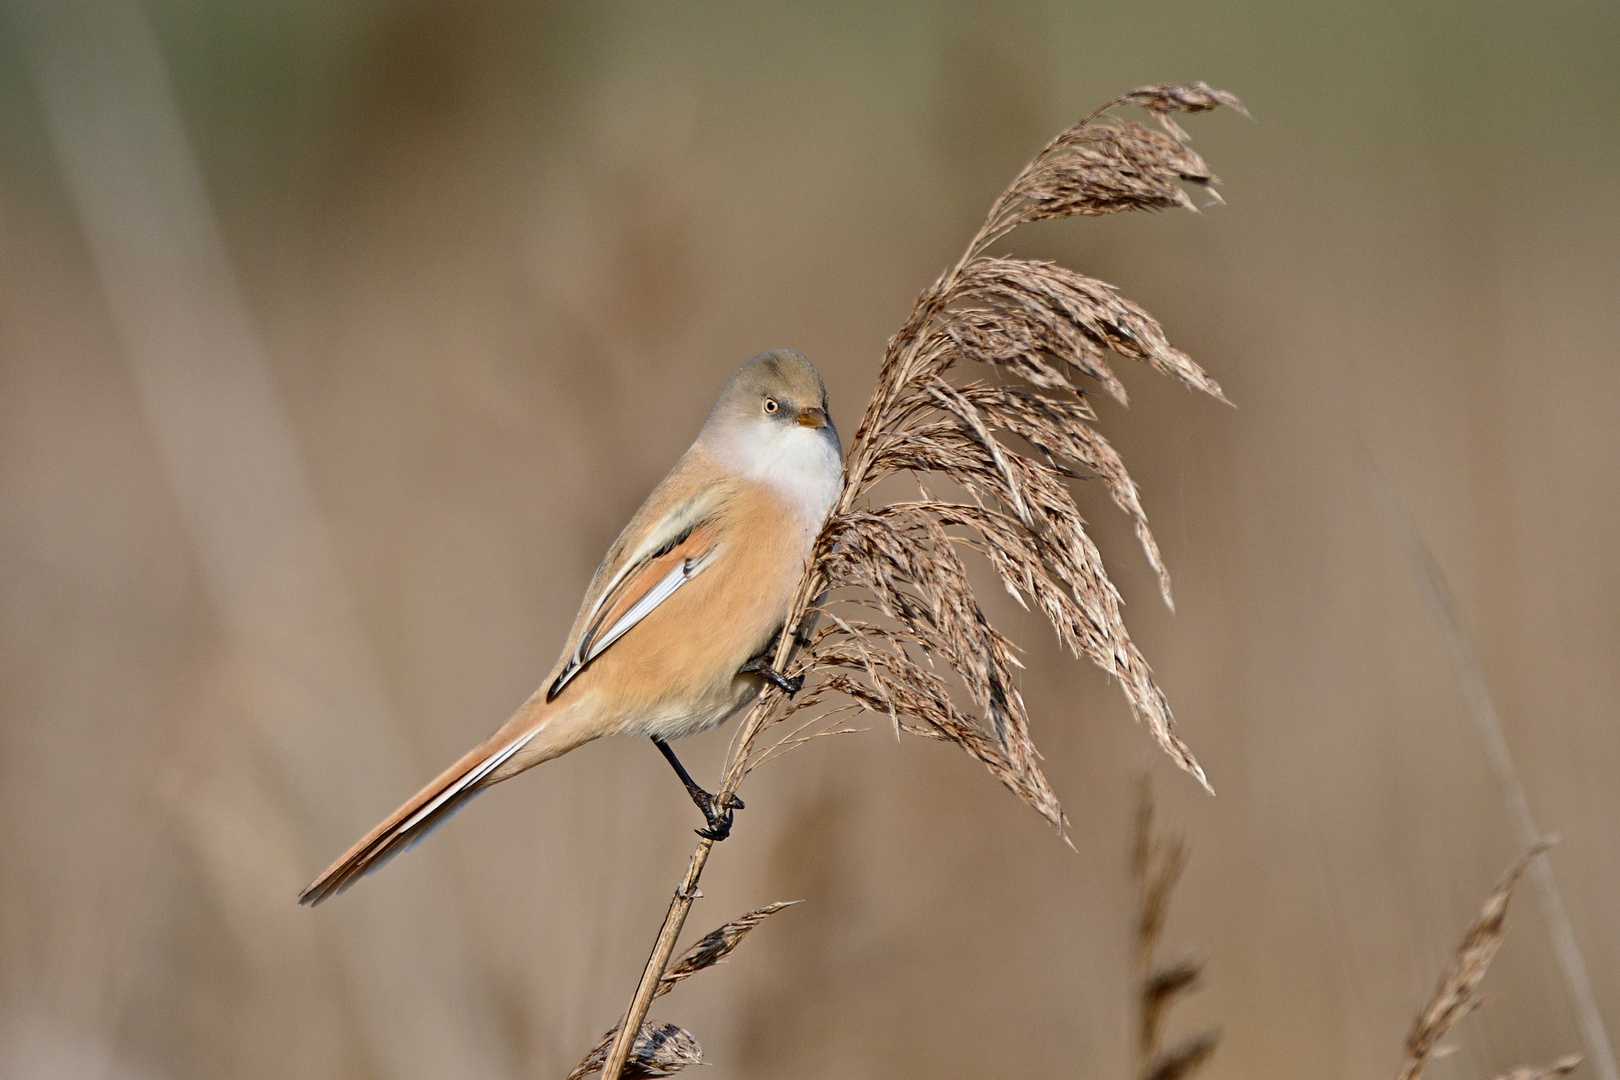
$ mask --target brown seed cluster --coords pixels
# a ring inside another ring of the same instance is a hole
[[[1115,100],[1119,103],[1128,103],[1143,107],[1153,115],[1171,136],[1184,142],[1191,138],[1173,119],[1174,112],[1196,113],[1224,106],[1247,116],[1247,109],[1237,97],[1227,92],[1213,88],[1203,81],[1190,84],[1165,84],[1141,87]]]
[[[1120,456],[1096,428],[1097,416],[1085,395],[1097,388],[1125,404],[1126,388],[1110,366],[1110,355],[1136,360],[1222,402],[1222,390],[1195,362],[1171,345],[1158,321],[1109,286],[1053,263],[992,256],[988,248],[1019,225],[1041,219],[1193,206],[1186,185],[1209,189],[1217,180],[1167,117],[1241,102],[1202,83],[1144,88],[1123,96],[1051,141],[1002,193],[963,258],[920,296],[906,325],[888,344],[874,397],[851,446],[846,492],[820,537],[807,593],[823,628],[811,638],[795,669],[811,677],[810,688],[783,716],[841,697],[889,717],[898,729],[957,743],[1052,823],[1063,827],[1063,813],[1039,766],[1016,676],[1016,647],[990,624],[974,593],[964,555],[986,558],[1011,596],[1046,615],[1064,646],[1117,678],[1131,707],[1178,764],[1209,786],[1190,751],[1174,733],[1170,707],[1124,625],[1121,600],[1071,494],[1073,478],[1096,477],[1132,522],[1168,605],[1171,585],[1137,490]],[[878,482],[904,472],[950,491],[947,498],[924,488],[919,500],[873,505],[868,496]],[[1135,104],[1166,120],[1167,134],[1102,115],[1108,107]]]
[[[1500,1075],[1496,1080],[1555,1080],[1573,1071],[1583,1060],[1582,1055],[1572,1054],[1541,1066],[1519,1066]]]
[[[1420,1080],[1441,1039],[1449,1033],[1455,1024],[1479,1005],[1478,989],[1505,935],[1505,922],[1512,890],[1533,859],[1542,854],[1553,841],[1545,838],[1519,858],[1506,872],[1490,892],[1480,912],[1457,947],[1451,961],[1425,1005],[1416,1016],[1406,1040],[1405,1054],[1396,1080]],[[1577,1054],[1540,1067],[1522,1066],[1508,1073],[1498,1080],[1546,1080],[1572,1071],[1582,1059]]]
[[[651,1078],[670,1076],[689,1066],[704,1063],[701,1047],[689,1031],[672,1023],[648,1022],[639,1027],[630,1055],[620,1075],[624,1077]],[[613,1039],[617,1032],[615,1027],[575,1068],[565,1080],[579,1080],[583,1077],[602,1070]]]
[[[672,963],[662,976],[654,997],[667,993],[680,982],[705,969],[718,963],[733,951],[745,936],[768,917],[802,901],[780,901],[756,909],[712,931],[703,937]]]
[[[1200,985],[1204,962],[1191,956],[1160,963],[1155,959],[1173,893],[1187,864],[1187,848],[1180,836],[1163,837],[1155,832],[1152,790],[1146,775],[1141,782],[1131,871],[1138,893],[1136,948],[1138,982],[1136,1068],[1137,1080],[1185,1080],[1201,1068],[1213,1054],[1219,1038],[1214,1030],[1194,1034],[1169,1047],[1162,1045],[1165,1016],[1176,1002]]]

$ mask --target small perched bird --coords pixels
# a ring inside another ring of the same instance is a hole
[[[300,903],[319,904],[421,839],[480,791],[605,735],[648,735],[668,760],[707,821],[700,835],[723,840],[740,800],[723,806],[689,777],[667,742],[716,727],[757,697],[768,681],[793,694],[799,687],[768,666],[817,534],[843,486],[842,452],[821,377],[806,357],[778,348],[755,357],[732,374],[694,442],[613,543],[591,581],[562,653],[547,680],[508,721],[384,820],[302,892]]]

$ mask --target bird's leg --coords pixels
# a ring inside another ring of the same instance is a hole
[[[818,618],[816,607],[824,597],[818,597],[810,609],[794,628],[793,637],[795,645],[801,649],[808,648],[812,643],[812,633]]]
[[[802,687],[804,679],[802,675],[788,678],[770,666],[766,656],[762,654],[747,661],[739,670],[739,674],[756,674],[787,694],[791,699]]]
[[[675,771],[695,804],[705,816],[707,827],[696,831],[700,836],[717,841],[725,839],[729,835],[734,810],[745,808],[744,803],[734,794],[729,797],[724,807],[720,807],[717,798],[706,791],[692,779],[667,742],[653,735],[652,740]]]

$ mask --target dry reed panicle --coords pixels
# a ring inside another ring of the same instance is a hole
[[[1405,1054],[1396,1080],[1420,1080],[1439,1043],[1459,1020],[1479,1006],[1478,989],[1505,935],[1505,921],[1512,890],[1530,863],[1555,841],[1550,838],[1539,841],[1510,866],[1490,892],[1480,912],[1457,947],[1449,964],[1426,1003],[1418,1012],[1406,1039]],[[1522,1066],[1503,1075],[1499,1080],[1522,1080],[1560,1076],[1573,1070],[1582,1058],[1574,1054],[1542,1067]]]
[[[641,1024],[627,1061],[619,1075],[626,1077],[667,1077],[691,1065],[704,1063],[701,1048],[692,1034],[674,1023],[654,1023]],[[580,1063],[568,1076],[566,1080],[576,1080],[602,1069],[617,1028],[613,1030]]]
[[[1200,986],[1204,961],[1190,956],[1158,964],[1155,959],[1172,895],[1188,861],[1185,843],[1180,836],[1162,837],[1154,833],[1154,807],[1150,782],[1145,775],[1141,780],[1132,864],[1133,877],[1138,889],[1138,913],[1136,931],[1136,956],[1138,971],[1138,1035],[1136,1048],[1137,1080],[1185,1080],[1205,1064],[1215,1051],[1219,1035],[1212,1031],[1197,1033],[1167,1048],[1162,1043],[1163,1021],[1169,1009],[1184,995]]]
[[[1171,604],[1170,579],[1133,481],[1118,453],[1099,432],[1087,395],[1095,386],[1125,404],[1126,390],[1108,362],[1109,353],[1138,361],[1220,401],[1226,400],[1216,382],[1170,341],[1152,316],[1105,284],[1053,263],[1002,257],[990,250],[1017,226],[1038,220],[1179,207],[1196,210],[1187,186],[1212,191],[1217,181],[1170,114],[1242,106],[1235,96],[1200,83],[1146,87],[1121,96],[1055,138],[1023,169],[995,204],[962,258],[922,294],[905,326],[888,344],[874,395],[850,448],[846,491],[822,533],[807,581],[811,617],[826,622],[807,642],[795,670],[812,681],[807,693],[782,712],[786,716],[841,696],[888,717],[900,730],[957,743],[1055,825],[1065,824],[1061,808],[1040,768],[1016,680],[1016,647],[990,624],[972,590],[962,551],[985,556],[1013,598],[1045,615],[1066,647],[1118,679],[1132,709],[1174,760],[1208,787],[1203,771],[1174,730],[1170,706],[1122,621],[1122,602],[1073,500],[1068,481],[1078,475],[1100,478],[1114,503],[1128,515],[1166,603]],[[881,480],[901,472],[934,477],[956,489],[956,498],[937,498],[925,486],[918,500],[869,506],[866,497]],[[1164,133],[1106,116],[1109,107],[1138,104],[1159,118]],[[956,674],[958,686],[940,675],[936,660]]]
[[[1175,761],[1209,788],[1204,772],[1174,730],[1170,706],[1122,621],[1122,602],[1068,488],[1072,477],[1100,477],[1116,505],[1129,516],[1167,604],[1171,603],[1169,577],[1131,478],[1118,454],[1098,431],[1087,395],[1093,385],[1125,404],[1126,389],[1109,365],[1109,354],[1136,360],[1220,401],[1226,400],[1215,380],[1169,342],[1157,320],[1109,286],[1059,265],[992,254],[991,248],[1021,224],[1049,219],[1179,207],[1196,211],[1188,186],[1211,192],[1217,181],[1170,115],[1242,104],[1231,95],[1200,83],[1144,87],[1112,100],[1046,144],[999,197],[961,258],[920,295],[906,322],[887,344],[874,393],[849,448],[844,491],[820,534],[771,667],[806,679],[805,690],[790,705],[770,687],[739,728],[718,795],[723,802],[752,770],[805,728],[768,747],[755,747],[766,728],[808,708],[823,716],[849,707],[885,714],[899,730],[956,743],[1060,830],[1067,820],[1040,767],[1016,681],[1016,646],[992,626],[974,594],[962,552],[984,555],[1015,600],[1041,610],[1065,646],[1118,679],[1131,708]],[[603,1068],[603,1080],[616,1080],[660,982],[714,841],[703,840],[694,852]],[[955,496],[939,499],[924,485],[917,500],[874,505],[869,496],[879,482],[903,471],[953,487]],[[1164,133],[1106,115],[1123,105],[1138,105],[1160,119]]]
[[[1566,1075],[1574,1070],[1584,1058],[1578,1054],[1573,1054],[1541,1066],[1520,1066],[1499,1075],[1495,1080],[1549,1080]]]

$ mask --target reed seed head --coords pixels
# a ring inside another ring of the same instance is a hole
[[[1218,1035],[1212,1031],[1187,1037],[1175,1046],[1161,1052],[1149,1060],[1142,1074],[1142,1080],[1183,1080],[1193,1074],[1205,1064],[1213,1054],[1218,1042]]]
[[[1136,1056],[1138,1080],[1185,1080],[1202,1067],[1214,1052],[1220,1036],[1212,1030],[1196,1034],[1167,1049],[1160,1044],[1164,1020],[1176,1001],[1200,985],[1204,962],[1191,956],[1159,965],[1154,960],[1168,913],[1171,896],[1188,862],[1186,843],[1178,836],[1164,837],[1155,832],[1152,787],[1147,774],[1141,778],[1130,866],[1138,894],[1136,948],[1139,977],[1137,1009],[1138,1019]]]
[[[1192,113],[1205,111],[1224,106],[1249,117],[1248,110],[1235,95],[1211,87],[1201,81],[1192,84],[1166,84],[1143,87],[1121,96],[1117,101],[1141,106],[1153,115],[1171,136],[1183,142],[1190,141],[1190,136],[1172,119],[1175,112]]]
[[[701,1047],[689,1031],[672,1023],[648,1022],[639,1028],[629,1057],[620,1076],[627,1078],[654,1078],[670,1076],[690,1066],[704,1063]],[[602,1070],[617,1030],[616,1028],[606,1034],[596,1047],[575,1068],[565,1080],[577,1080]]]
[[[1532,860],[1553,842],[1544,838],[1512,864],[1489,893],[1480,911],[1454,952],[1451,961],[1428,1000],[1415,1018],[1406,1041],[1406,1052],[1396,1080],[1419,1080],[1438,1044],[1459,1020],[1479,1005],[1478,989],[1505,935],[1505,921],[1513,888]]]
[[[695,943],[664,971],[653,993],[654,1000],[670,992],[681,982],[695,974],[717,964],[733,951],[744,937],[768,917],[801,901],[780,901],[751,911],[715,929]],[[701,1048],[690,1032],[674,1024],[649,1022],[641,1025],[621,1077],[660,1077],[670,1075],[690,1065],[703,1063]],[[576,1080],[602,1070],[620,1027],[616,1024],[578,1064],[565,1080]]]
[[[1119,454],[1099,432],[1088,395],[1098,389],[1124,404],[1128,397],[1109,357],[1132,359],[1224,403],[1221,387],[1169,340],[1157,320],[1108,285],[1053,263],[994,256],[988,249],[1018,225],[1045,219],[1194,206],[1186,187],[1212,190],[1217,180],[1169,116],[1242,104],[1231,95],[1199,83],[1148,87],[1124,95],[1050,141],[999,197],[962,259],[920,296],[904,327],[888,344],[873,398],[851,445],[846,489],[820,536],[803,592],[810,621],[820,620],[795,668],[810,684],[780,717],[840,700],[888,716],[896,729],[956,743],[1059,829],[1066,818],[1041,769],[1017,681],[1018,649],[991,624],[974,593],[964,555],[986,558],[1011,596],[1048,618],[1063,646],[1117,678],[1132,709],[1176,763],[1209,786],[1190,750],[1175,734],[1169,704],[1124,625],[1121,601],[1069,487],[1075,478],[1098,478],[1114,504],[1129,517],[1166,604],[1171,604],[1170,579],[1137,490]],[[874,505],[868,497],[874,485],[901,472],[949,488],[948,498],[923,487],[917,500]],[[1103,115],[1119,105],[1139,105],[1160,119],[1164,132]]]
[[[680,982],[705,969],[718,963],[731,953],[748,933],[770,916],[801,901],[780,901],[752,911],[712,931],[697,942],[671,964],[661,977],[659,985],[655,991],[655,998],[669,992]]]

